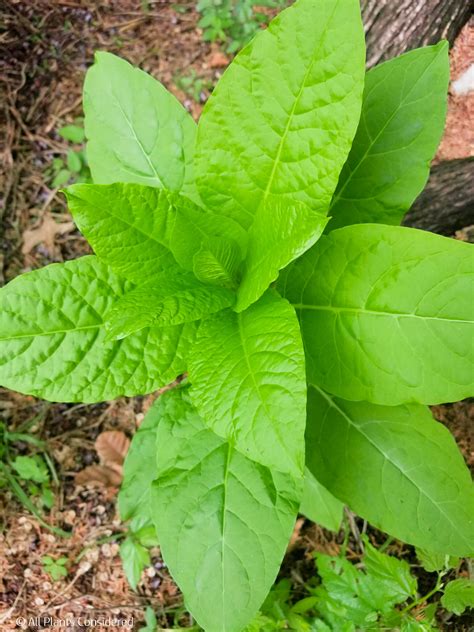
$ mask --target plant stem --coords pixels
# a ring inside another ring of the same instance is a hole
[[[402,610],[401,609],[401,614],[405,614],[417,606],[428,601],[428,599],[441,589],[443,585],[443,579],[444,573],[439,573],[437,581],[435,587],[425,595],[419,598],[410,604]]]

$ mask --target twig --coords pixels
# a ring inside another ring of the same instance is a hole
[[[25,578],[20,589],[15,599],[13,604],[4,614],[0,616],[0,624],[3,624],[6,620],[10,618],[13,613],[20,598],[24,589],[27,580]]]

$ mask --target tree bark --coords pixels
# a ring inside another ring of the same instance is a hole
[[[474,158],[467,158],[442,162],[432,168],[431,174],[426,187],[405,217],[403,224],[412,227],[422,229],[449,236],[464,227],[474,224]]]
[[[367,50],[367,66],[369,67],[396,56],[406,51],[425,45],[437,43],[440,39],[445,38],[452,44],[461,29],[468,20],[474,9],[474,0],[362,0],[362,13],[366,32]]]

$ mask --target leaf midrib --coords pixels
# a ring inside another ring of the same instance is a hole
[[[474,324],[474,321],[470,320],[454,318],[446,318],[435,316],[427,316],[411,313],[404,313],[390,312],[379,310],[373,310],[362,308],[356,308],[332,306],[323,306],[311,305],[300,303],[292,303],[293,307],[298,310],[323,311],[328,311],[338,313],[345,313],[368,314],[378,316],[397,318],[411,318],[430,321],[451,322],[470,324]]]
[[[237,313],[237,318],[239,338],[243,352],[247,368],[256,392],[261,403],[263,409],[267,418],[271,422],[271,425],[280,444],[284,449],[288,457],[288,453],[284,439],[281,435],[278,420],[276,420],[269,410],[263,396],[259,385],[255,377],[250,361],[250,357],[247,349],[245,335],[244,336],[243,315],[245,312]],[[289,461],[294,468],[296,464],[295,461],[289,458]],[[266,467],[270,467],[271,466],[261,461],[259,462]]]
[[[262,198],[260,204],[263,204],[266,200],[270,192],[276,172],[278,164],[279,166],[281,154],[295,114],[296,109],[306,86],[306,83],[316,61],[318,59],[317,55],[322,41],[326,35],[328,30],[328,26],[331,22],[338,7],[340,2],[337,0],[334,5],[331,15],[330,15],[314,49],[312,59],[304,75],[302,82],[291,109],[283,134],[280,139],[277,151],[270,175]]]
[[[56,330],[48,331],[43,331],[39,333],[33,332],[31,333],[0,338],[0,341],[8,341],[27,338],[34,338],[42,336],[49,336],[59,334],[64,334],[88,330],[96,329],[100,328],[104,326],[104,321],[96,324],[86,326],[67,329]]]
[[[111,204],[104,213],[108,217],[118,220],[126,226],[131,228],[148,239],[160,245],[166,252],[160,253],[160,256],[165,256],[166,253],[171,251],[166,245],[152,233],[148,232],[137,225],[129,221],[124,217],[122,215],[113,213],[110,209],[115,207]],[[81,202],[94,207],[96,205],[76,195],[75,197],[81,201]],[[174,210],[174,206],[170,203],[166,211]],[[158,203],[153,210],[157,211],[161,210]]]

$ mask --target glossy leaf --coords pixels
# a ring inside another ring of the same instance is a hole
[[[300,507],[300,513],[314,522],[330,530],[337,532],[341,526],[344,506],[342,502],[336,498],[324,487],[320,484],[308,468],[305,469],[303,496]]]
[[[399,224],[403,216],[421,192],[428,178],[430,162],[434,156],[442,135],[446,117],[449,76],[448,42],[444,41],[436,45],[417,49],[390,60],[370,70],[366,77],[361,119],[348,159],[341,173],[330,211],[332,219],[329,225],[330,230],[349,224],[371,222]]]
[[[229,288],[236,289],[238,283],[239,271],[243,253],[235,241],[223,238],[214,238],[208,239],[202,244],[200,251],[196,252],[193,258],[193,272],[198,279],[205,283]]]
[[[306,437],[307,453],[307,466],[324,486],[357,513],[382,530],[408,543],[440,553],[464,556],[472,555],[474,551],[474,489],[469,472],[451,435],[445,427],[433,420],[428,408],[417,405],[387,407],[361,402],[350,402],[335,398],[312,386],[308,390],[308,413]]]
[[[364,75],[364,37],[358,0],[300,0],[274,19],[266,30],[262,31],[238,54],[217,85],[204,109],[198,125],[195,168],[197,184],[203,201],[217,213],[230,216],[248,229],[260,204],[272,193],[288,200],[299,200],[319,212],[326,213],[359,121]]]
[[[171,235],[174,215],[173,197],[168,191],[139,185],[118,183],[110,185],[97,185],[77,184],[68,188],[66,192],[69,208],[79,229],[87,239],[97,255],[101,259],[119,274],[140,283],[152,273],[171,268],[177,267],[175,260],[167,246]]]
[[[185,356],[194,337],[195,325],[191,324],[172,327],[148,328],[122,341],[105,342],[104,317],[110,306],[132,287],[130,283],[118,277],[94,256],[88,256],[62,264],[54,264],[18,277],[0,290],[0,385],[52,401],[81,402],[100,401],[150,392],[168,383],[186,369]]]
[[[107,313],[105,325],[110,339],[121,339],[146,327],[171,325],[175,325],[198,320],[203,317],[231,306],[235,300],[235,294],[228,289],[212,287],[199,281],[190,273],[169,270],[153,277],[150,281],[139,286],[123,295],[111,308]]]
[[[291,306],[273,291],[269,291],[245,312],[238,314],[228,310],[215,315],[202,322],[189,359],[189,376],[192,384],[191,397],[207,425],[219,435],[235,443],[236,448],[258,463],[283,472],[292,472],[302,477],[304,465],[305,387],[303,352],[297,319]]]
[[[194,258],[201,249],[213,249],[212,244],[218,241],[228,241],[239,249],[239,261],[245,256],[247,245],[247,234],[238,223],[230,218],[217,214],[206,212],[192,204],[180,204],[170,239],[170,246],[177,261],[184,269],[194,271]]]
[[[177,269],[176,261],[185,269],[192,271],[194,254],[200,249],[204,241],[210,237],[223,237],[233,239],[245,247],[246,235],[239,225],[227,218],[222,218],[204,210],[185,197],[168,191],[140,185],[120,183],[106,186],[94,185],[74,185],[66,190],[70,210],[79,228],[88,240],[98,256],[120,274],[136,282],[147,280],[151,274],[164,270]]]
[[[164,86],[148,74],[132,66],[125,60],[106,52],[97,52],[95,58],[95,63],[87,72],[84,87],[85,132],[88,139],[87,155],[94,182],[102,185],[117,182],[131,182],[180,191],[192,197],[197,196],[194,186],[192,168],[196,126],[191,116]]]
[[[238,312],[242,311],[258,299],[278,276],[279,271],[310,248],[320,237],[328,221],[327,217],[316,212],[304,204],[298,202],[281,199],[272,196],[258,209],[253,223],[249,231],[248,251],[244,266],[242,281],[238,291],[238,298],[235,308]]]
[[[469,344],[474,334],[474,259],[472,245],[414,229],[373,224],[350,226],[330,233],[283,274],[279,289],[295,307],[300,319],[310,381],[341,397],[389,405],[410,402],[432,404],[458,400],[473,395],[474,346]]]
[[[293,528],[301,493],[300,483],[289,475],[268,469],[240,453],[233,445],[208,429],[192,407],[186,392],[180,389],[168,392],[160,398],[160,421],[157,434],[157,449],[158,477],[152,488],[152,510],[164,559],[183,593],[187,607],[200,625],[208,632],[240,632],[257,611],[274,581]]]

